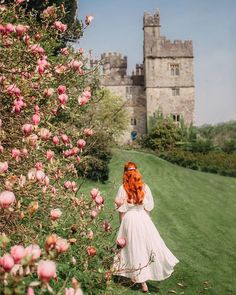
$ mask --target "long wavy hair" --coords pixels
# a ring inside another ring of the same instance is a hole
[[[142,180],[142,176],[137,169],[137,165],[133,162],[127,162],[124,167],[123,181],[123,185],[128,197],[127,202],[139,205],[137,204],[142,204],[143,202],[144,197],[144,193],[143,186],[144,188],[144,183]]]

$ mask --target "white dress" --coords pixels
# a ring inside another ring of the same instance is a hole
[[[119,254],[114,258],[114,274],[130,278],[135,282],[139,283],[151,280],[161,281],[169,277],[173,271],[174,267],[179,261],[170,251],[165,244],[150,217],[147,211],[151,211],[153,209],[154,205],[152,194],[149,187],[145,184],[144,189],[145,193],[144,197],[144,201],[142,205],[135,205],[127,203],[127,194],[122,184],[119,189],[116,198],[123,199],[123,204],[116,210],[125,213],[120,226],[117,239],[124,238],[126,241],[126,245],[121,249]]]

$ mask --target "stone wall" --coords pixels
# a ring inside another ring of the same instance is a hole
[[[132,85],[128,84],[130,85],[118,86],[110,85],[106,85],[106,88],[116,95],[121,97],[128,112],[129,117],[129,121],[130,123],[127,130],[122,137],[120,141],[121,143],[125,142],[129,142],[131,139],[131,133],[132,131],[136,131],[139,136],[143,134],[146,134],[147,130],[146,121],[146,103],[145,94],[143,86],[138,86]],[[136,125],[132,125],[131,123],[131,119],[135,119],[136,121]],[[129,91],[127,93],[127,87],[129,87]]]

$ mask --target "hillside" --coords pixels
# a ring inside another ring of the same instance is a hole
[[[236,253],[236,216],[235,211],[236,179],[194,171],[173,165],[152,155],[134,151],[115,151],[110,166],[110,180],[106,185],[88,182],[81,189],[85,191],[92,186],[98,186],[107,198],[106,203],[107,208],[113,208],[113,202],[116,191],[121,181],[124,161],[135,161],[138,165],[146,183],[151,187],[155,200],[155,207],[152,213],[153,220],[167,245],[180,261],[176,268],[175,273],[168,279],[162,282],[150,282],[149,287],[152,295],[157,293],[161,295],[168,294],[168,290],[175,290],[177,294],[215,294],[223,295],[232,294],[236,288],[236,283],[234,278]],[[132,289],[117,285],[117,294],[134,294],[138,291],[135,285]],[[117,215],[113,224],[114,230],[118,225]],[[187,288],[181,288],[177,283],[183,283]]]

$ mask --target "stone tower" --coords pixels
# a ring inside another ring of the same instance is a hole
[[[147,118],[147,126],[151,115],[152,117],[156,111],[162,112],[164,116],[171,116],[174,121],[180,121],[182,118],[188,125],[194,121],[194,92],[195,94],[194,85],[193,58],[193,52],[192,41],[186,41],[176,40],[172,42],[160,34],[160,15],[158,10],[153,16],[147,13],[144,14],[143,22],[144,38],[144,65],[145,87],[146,96]]]
[[[126,142],[131,141],[134,133],[139,136],[146,134],[148,129],[149,118],[159,111],[165,116],[170,116],[177,122],[183,119],[185,123],[190,124],[194,121],[194,84],[193,61],[193,52],[192,41],[183,41],[177,40],[172,42],[160,34],[160,19],[159,10],[153,15],[145,13],[143,20],[144,39],[143,50],[143,58],[144,64],[137,64],[135,69],[131,75],[127,75],[127,57],[117,53],[106,53],[102,54],[101,58],[103,65],[103,74],[101,79],[102,85],[109,89],[113,93],[123,98],[124,104],[128,111],[130,122],[129,126],[121,141]],[[96,61],[91,61],[91,66],[95,65]]]
[[[128,142],[131,138],[131,133],[139,135],[145,134],[147,132],[146,127],[146,100],[144,88],[144,84],[143,65],[137,63],[135,71],[133,71],[132,75],[127,75],[127,57],[122,55],[118,53],[105,53],[101,55],[101,59],[103,64],[103,74],[101,83],[113,93],[123,98],[124,104],[128,112],[130,123],[128,128],[120,142]]]

